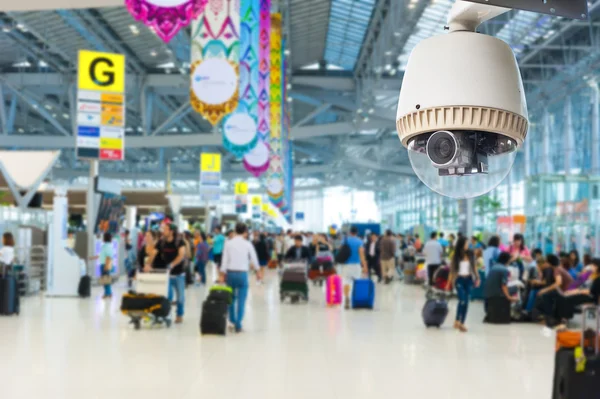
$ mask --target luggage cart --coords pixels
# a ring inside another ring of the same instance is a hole
[[[162,310],[156,308],[158,302],[164,301],[164,298],[168,298],[169,283],[170,275],[168,270],[155,271],[140,273],[136,273],[135,287],[135,291],[130,291],[130,295],[147,295],[143,299],[140,296],[140,300],[147,300],[156,304],[145,309],[127,310],[122,310],[123,313],[130,317],[130,324],[133,324],[136,331],[141,328],[142,323],[146,323],[152,326],[165,324],[169,328],[172,323],[170,316],[170,312],[171,304],[167,301],[168,307],[168,311]]]
[[[281,302],[284,302],[286,298],[290,298],[292,303],[298,303],[302,299],[308,302],[308,288],[307,263],[303,262],[284,262],[280,285],[280,298]]]

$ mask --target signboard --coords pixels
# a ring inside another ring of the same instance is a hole
[[[205,201],[216,201],[220,200],[220,195],[221,191],[220,187],[221,181],[221,154],[217,153],[202,153],[200,159],[200,192],[201,198]]]
[[[540,0],[466,0],[471,2],[497,6],[541,13],[575,19],[584,20],[588,18],[588,0],[550,0],[552,1]]]
[[[235,198],[236,214],[244,214],[248,212],[248,183],[244,182],[236,182],[235,185]]]
[[[76,141],[77,153],[78,158],[124,161],[125,119],[126,105],[125,96],[125,56],[118,54],[104,53],[83,50],[79,51],[78,72],[77,123]]]
[[[262,198],[259,196],[252,196],[251,198],[252,212],[252,219],[258,220],[261,219],[262,213]]]
[[[298,221],[304,221],[305,219],[305,217],[304,212],[296,212],[295,216],[295,220]]]

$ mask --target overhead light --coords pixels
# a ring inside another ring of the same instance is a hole
[[[133,130],[133,128],[129,127],[128,127],[124,130],[127,132],[132,132]]]
[[[25,60],[26,61],[21,61],[13,64],[13,67],[21,67],[26,68],[31,67],[31,63],[30,65],[29,61]]]
[[[409,10],[410,9],[414,9],[415,5],[416,4],[412,3],[408,5]]]
[[[48,67],[48,65],[44,60],[41,60],[38,62],[38,66],[43,68]]]
[[[401,32],[397,31],[395,31],[394,34],[395,37],[397,37],[401,36]]]
[[[288,103],[290,103],[294,100],[293,99],[292,97],[288,97],[287,100]]]
[[[394,76],[397,72],[398,71],[394,68],[390,70],[389,73],[391,76]]]
[[[138,125],[137,130],[139,132],[143,132],[143,131],[142,127],[139,127]]]
[[[28,30],[25,26],[24,24],[20,23],[19,22],[16,26],[18,29],[24,32],[27,32]]]
[[[24,131],[22,128],[18,128],[18,132],[21,133],[25,132]]]
[[[385,66],[385,70],[388,71],[390,71],[392,69],[392,65],[390,64],[386,64]]]
[[[65,113],[63,113],[62,116],[64,119],[69,119],[69,115]]]
[[[356,112],[360,114],[361,113],[363,112],[363,109],[361,108],[359,108]]]
[[[368,111],[369,114],[373,114],[375,110],[373,109],[375,108],[370,108]]]
[[[157,65],[157,68],[164,69],[168,69],[175,68],[175,66],[174,62],[166,62],[168,63],[164,63]]]
[[[8,27],[3,27],[2,30],[4,33],[8,33],[12,30]]]
[[[284,55],[289,56],[291,53],[289,49],[287,49],[284,51]]]
[[[157,52],[154,50],[153,49],[150,53],[150,54],[152,57],[156,57],[157,56]]]
[[[49,110],[52,110],[52,106],[50,104],[46,104],[44,107]]]
[[[367,117],[364,117],[363,122],[367,123],[368,121],[369,123],[369,117],[365,116]]]
[[[129,25],[129,28],[132,33],[132,34],[137,35],[139,35],[140,31],[139,33],[139,28],[135,25]]]
[[[390,50],[389,50],[385,52],[385,55],[390,56],[392,55],[392,51]]]
[[[57,114],[52,114],[52,117],[55,118],[57,117]]]
[[[290,83],[288,83],[286,87],[287,87],[288,90],[291,90],[292,88],[292,84]]]
[[[38,109],[38,105],[37,104],[33,104],[33,108],[36,109]]]

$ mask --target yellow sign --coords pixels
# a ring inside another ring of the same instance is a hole
[[[262,205],[262,198],[259,196],[253,196],[251,200],[251,202],[253,206],[257,206],[261,207]]]
[[[122,149],[123,145],[123,141],[122,139],[110,138],[101,138],[100,141],[100,148],[103,149]]]
[[[110,92],[123,93],[125,89],[125,56],[121,54],[104,53],[82,50],[79,52],[78,75],[78,88],[81,90],[88,90]]]
[[[267,214],[268,214],[269,210],[269,204],[265,203],[263,204],[262,205],[262,211]]]
[[[117,127],[123,127],[124,122],[123,117],[124,113],[118,113],[102,112],[101,117],[101,122],[102,126]]]
[[[248,193],[248,183],[242,182],[238,182],[236,183],[235,184],[235,195],[247,195]]]
[[[221,154],[207,153],[201,153],[201,172],[221,172]]]

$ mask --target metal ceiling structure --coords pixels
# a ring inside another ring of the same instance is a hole
[[[123,6],[91,9],[32,11],[0,13],[0,140],[0,148],[65,148],[53,175],[55,179],[81,183],[87,175],[87,163],[74,158],[75,86],[77,50],[86,49],[123,53],[127,58],[127,117],[126,162],[102,163],[101,174],[134,182],[132,186],[163,187],[169,162],[174,186],[192,190],[198,179],[199,154],[206,150],[224,152],[224,177],[228,182],[247,177],[240,162],[222,150],[220,134],[189,107],[189,30],[183,30],[169,45],[165,44],[149,29],[131,18]],[[411,50],[420,40],[442,32],[452,0],[285,0],[278,6],[284,14],[292,80],[289,94],[293,109],[292,115],[295,168],[298,187],[341,185],[378,191],[392,182],[409,181],[413,175],[406,153],[395,134],[396,105],[404,68]],[[511,45],[521,66],[532,117],[540,119],[544,107],[594,82],[600,68],[600,0],[592,0],[589,5],[590,21],[571,20],[515,10],[481,26],[481,32],[499,37]]]

